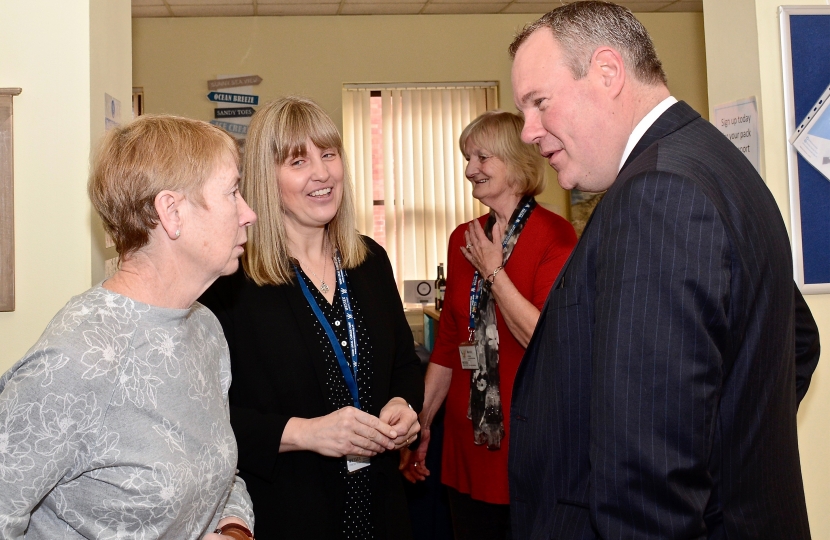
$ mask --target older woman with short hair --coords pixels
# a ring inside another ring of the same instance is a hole
[[[313,101],[292,96],[264,105],[252,118],[247,142],[242,190],[260,217],[243,258],[243,271],[217,281],[201,299],[219,318],[229,342],[234,382],[230,395],[231,421],[239,443],[239,473],[247,483],[257,515],[258,532],[264,537],[284,539],[405,539],[411,536],[407,506],[398,469],[398,449],[413,441],[418,430],[417,413],[423,398],[423,382],[411,332],[407,324],[388,257],[381,246],[356,232],[353,193],[340,135],[330,117]]]
[[[0,380],[0,538],[174,538],[191,539],[252,538],[253,512],[244,482],[235,475],[237,451],[227,406],[230,370],[227,346],[216,318],[195,300],[218,276],[235,271],[246,240],[246,230],[257,218],[238,193],[238,150],[230,135],[204,122],[169,116],[144,116],[107,134],[95,158],[89,184],[89,195],[119,253],[120,266],[112,277],[73,299],[57,313],[35,345]]]
[[[467,160],[466,177],[472,184],[472,195],[490,208],[490,213],[459,227],[450,235],[445,299],[438,334],[427,372],[424,408],[420,415],[423,439],[415,452],[403,452],[401,468],[410,481],[423,480],[429,473],[425,465],[431,422],[446,397],[441,481],[447,485],[455,538],[481,540],[489,538],[503,540],[509,533],[509,506],[507,472],[509,410],[514,378],[551,286],[576,243],[575,231],[567,221],[537,205],[535,198],[545,187],[543,163],[536,147],[521,142],[522,119],[510,112],[492,111],[480,115],[463,130],[458,143]]]

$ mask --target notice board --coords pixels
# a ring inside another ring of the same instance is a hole
[[[788,142],[799,124],[816,104],[830,84],[830,7],[793,7],[779,7],[782,46],[786,127]],[[796,152],[795,148],[788,143],[788,167],[794,273],[798,286],[804,294],[830,293],[830,181]]]

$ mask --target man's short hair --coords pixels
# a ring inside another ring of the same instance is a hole
[[[657,56],[652,40],[644,27],[627,8],[608,2],[590,0],[571,3],[553,10],[521,29],[508,49],[512,59],[519,48],[530,35],[541,28],[548,28],[561,47],[567,63],[575,79],[581,79],[587,75],[592,55],[596,49],[602,46],[609,46],[620,52],[628,70],[643,84],[666,84],[667,80],[661,63]]]

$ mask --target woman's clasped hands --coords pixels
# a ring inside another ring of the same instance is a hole
[[[420,429],[417,413],[411,408],[405,400],[399,397],[393,397],[384,407],[380,413],[379,420],[389,424],[395,436],[391,438],[394,445],[394,449],[401,449],[406,447],[414,441]]]
[[[382,410],[379,417],[370,414],[353,407],[345,407],[324,416],[309,419],[291,418],[286,426],[283,445],[288,444],[298,450],[309,450],[326,456],[335,457],[354,455],[370,457],[386,451],[400,449],[413,441],[420,428],[416,414],[402,398],[392,398]],[[295,436],[286,438],[290,433]],[[290,444],[293,438],[294,444]]]

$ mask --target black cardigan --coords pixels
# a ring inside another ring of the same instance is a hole
[[[229,391],[231,423],[239,446],[238,474],[245,480],[254,505],[257,540],[282,539],[327,539],[340,537],[346,485],[340,473],[344,460],[305,451],[278,453],[284,428],[290,417],[315,418],[334,412],[325,395],[326,369],[315,330],[315,319],[298,284],[259,287],[246,277],[241,268],[234,275],[218,279],[199,300],[219,318],[230,348],[233,381]],[[366,411],[376,416],[391,397],[402,397],[418,411],[422,407],[424,387],[411,331],[408,327],[387,254],[376,242],[364,236],[369,251],[363,264],[346,272],[351,295],[358,299],[373,349],[372,368],[372,400]],[[370,469],[377,539],[410,538],[411,530],[398,466],[398,452],[386,452],[373,457]]]

